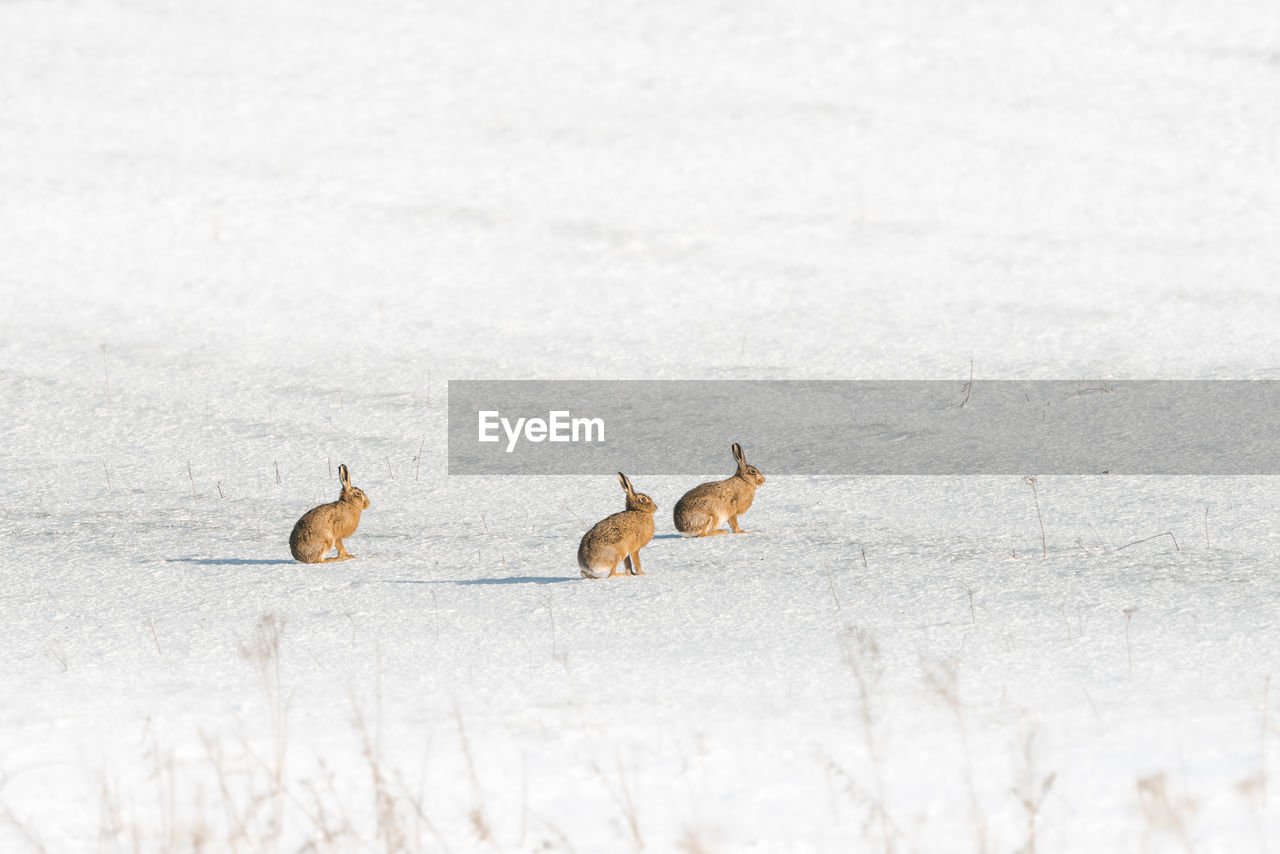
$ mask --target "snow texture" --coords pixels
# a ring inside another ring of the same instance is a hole
[[[448,379],[956,379],[1112,379],[1274,379],[1280,376],[1280,13],[1273,2],[882,3],[524,2],[10,0],[0,3],[0,754],[0,849],[57,852],[167,850],[1265,852],[1280,844],[1278,485],[1267,477],[768,477],[736,537],[675,538],[669,510],[694,480],[626,472],[660,506],[642,577],[583,581],[573,558],[583,531],[623,505],[615,477],[448,477],[444,394]],[[336,496],[339,462],[373,502],[347,545],[357,560],[309,566],[290,560],[287,535],[302,512]],[[746,447],[748,458],[770,476],[768,447]]]

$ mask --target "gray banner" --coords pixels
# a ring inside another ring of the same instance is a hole
[[[749,462],[770,475],[942,475],[979,474],[1280,475],[1280,381],[1119,381],[1109,382],[976,380],[970,384],[960,381],[449,381],[449,474],[547,475],[562,474],[696,475],[725,473],[732,468],[729,445],[741,442]]]

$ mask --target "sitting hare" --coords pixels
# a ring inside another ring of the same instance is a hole
[[[349,559],[353,557],[344,547],[342,540],[352,535],[358,526],[362,511],[370,506],[370,501],[362,490],[351,485],[347,466],[343,464],[338,467],[342,488],[340,496],[336,501],[318,506],[305,513],[295,524],[289,539],[290,550],[296,560],[306,563],[315,563]],[[337,554],[329,558],[324,558],[325,553],[336,546]]]
[[[687,536],[707,536],[726,533],[721,526],[727,521],[734,534],[744,532],[738,525],[738,516],[750,509],[756,488],[765,483],[764,475],[753,466],[748,465],[740,445],[734,442],[732,451],[738,470],[728,479],[701,484],[688,491],[675,505],[673,515],[676,530]]]
[[[627,571],[634,575],[643,574],[639,556],[640,549],[650,542],[654,534],[654,516],[657,506],[649,496],[635,492],[627,477],[619,471],[618,477],[626,496],[625,510],[611,515],[594,525],[581,539],[577,557],[583,578],[602,578],[607,569],[607,577],[613,577],[619,574],[615,568],[621,560]]]

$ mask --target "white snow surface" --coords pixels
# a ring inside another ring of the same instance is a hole
[[[969,379],[1012,378],[1277,378],[1280,374],[1280,9],[1270,2],[549,2],[6,0],[0,3],[0,843],[2,851],[480,851],[1271,852],[1280,844],[1278,484],[1268,477],[812,478],[771,473],[768,447],[745,449],[768,478],[736,537],[676,539],[669,509],[697,479],[628,475],[660,505],[643,577],[582,581],[574,557],[582,532],[623,503],[614,477],[448,477],[444,408],[447,379]],[[373,500],[349,546],[357,560],[309,567],[290,561],[286,538],[298,515],[336,493],[339,462]]]

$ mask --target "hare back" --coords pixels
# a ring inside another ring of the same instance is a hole
[[[340,539],[351,536],[359,525],[362,509],[359,504],[351,501],[338,500],[312,509],[299,520],[299,525],[308,520],[308,524],[313,527],[323,527],[331,531]]]
[[[735,476],[724,480],[705,483],[691,489],[678,501],[674,509],[674,514],[678,517],[684,514],[695,511],[727,517],[744,513],[751,506],[754,496],[754,486],[745,480]]]

